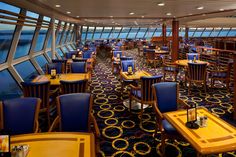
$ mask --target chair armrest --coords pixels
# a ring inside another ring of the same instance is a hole
[[[101,135],[100,131],[98,127],[98,125],[94,116],[92,115],[94,114],[90,114],[92,121],[93,124],[95,129],[96,137],[100,137]]]
[[[162,121],[164,118],[162,114],[158,108],[156,102],[154,102],[153,107],[156,114],[156,119],[158,122],[159,130],[162,131],[164,130],[162,125]]]
[[[35,122],[35,128],[34,133],[38,133],[39,131],[39,123],[37,119]]]
[[[177,103],[183,105],[185,109],[186,108],[188,107],[188,104],[182,100],[178,98]]]
[[[48,131],[48,132],[52,132],[56,127],[59,123],[59,116],[57,116],[53,122],[51,126]]]
[[[131,90],[140,90],[141,88],[142,87],[131,85],[133,84],[129,84],[129,85],[131,88]]]

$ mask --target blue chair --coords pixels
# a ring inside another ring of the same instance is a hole
[[[135,100],[141,103],[141,110],[140,114],[141,116],[141,120],[140,122],[142,123],[143,108],[143,104],[145,104],[152,105],[154,102],[154,97],[152,88],[152,84],[154,84],[160,82],[161,82],[162,75],[158,75],[160,76],[151,76],[141,77],[141,87],[130,85],[131,89],[130,88],[129,99],[130,99],[129,104],[130,105],[129,108],[131,111],[132,100]]]
[[[158,130],[161,131],[161,145],[162,153],[165,153],[165,140],[168,138],[177,138],[180,136],[179,135],[176,129],[165,119],[163,117],[162,113],[179,110],[178,109],[178,104],[180,103],[187,106],[183,101],[179,99],[179,97],[178,84],[175,82],[160,82],[162,83],[157,83],[152,85],[153,87],[154,95],[154,99],[155,101],[153,106],[156,116],[156,121],[157,121],[155,133],[154,135],[156,136]]]
[[[74,73],[86,73],[87,71],[87,62],[72,62],[71,65],[71,72]]]
[[[50,63],[46,64],[46,74],[50,74],[52,69],[55,69],[57,74],[61,74],[65,72],[64,68],[65,70],[65,68],[63,63],[58,63],[60,62],[56,63]]]
[[[123,56],[123,52],[121,51],[113,51],[113,57],[117,57],[118,53],[120,57]]]
[[[198,53],[187,53],[186,55],[188,56],[186,57],[188,61],[189,60],[194,60],[194,55],[196,58],[196,60],[200,60],[198,59],[200,58]]]
[[[1,124],[3,124],[3,129],[11,135],[34,133],[38,132],[39,125],[38,123],[38,119],[39,111],[41,100],[37,98],[29,97],[31,98],[19,98],[8,100],[3,101],[0,105],[2,113],[1,112],[2,117],[2,121]]]
[[[66,72],[67,68],[67,59],[52,59],[52,63],[55,63],[62,64],[62,65],[64,68],[64,72]]]
[[[82,54],[83,58],[87,59],[92,58],[92,52],[94,51],[90,50],[86,50],[85,52],[84,50]]]
[[[68,132],[90,132],[91,130],[91,126],[92,122],[95,129],[95,134],[98,138],[100,135],[100,133],[95,119],[92,113],[90,112],[92,111],[93,99],[92,95],[88,93],[72,93],[74,94],[69,94],[61,95],[57,97],[57,104],[58,116],[57,116],[49,130],[49,132],[53,131],[58,125],[59,123],[59,131]]]
[[[88,80],[86,79],[84,80],[73,81],[69,81],[61,80],[60,83],[61,92],[62,94],[77,93],[85,93],[87,90],[88,84]]]
[[[122,61],[129,60],[133,60],[133,57],[123,56],[121,56],[120,59]]]
[[[40,108],[40,112],[46,112],[48,121],[48,127],[50,124],[50,95],[52,95],[56,93],[57,92],[57,88],[55,91],[51,92],[50,91],[50,82],[48,81],[44,81],[46,82],[21,82],[22,87],[23,89],[23,93],[24,97],[35,97],[40,98],[42,102]]]
[[[67,59],[71,59],[74,54],[76,57],[77,53],[77,50],[72,50],[72,51],[65,53],[66,60]]]

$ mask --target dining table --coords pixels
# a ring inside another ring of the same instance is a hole
[[[60,84],[60,80],[70,81],[85,80],[83,79],[91,80],[91,76],[90,72],[86,72],[88,73],[69,73],[61,74],[57,74],[55,78],[52,78],[50,74],[39,75],[31,81],[34,82],[39,82],[50,81],[50,85],[55,86],[61,85]]]
[[[24,147],[24,152],[27,157],[95,157],[95,139],[93,133],[71,132],[49,132],[45,133],[39,133],[27,134],[17,135],[11,136],[10,140],[11,142],[11,148],[15,147],[16,146],[20,146]]]

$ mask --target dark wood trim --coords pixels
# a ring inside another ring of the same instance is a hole
[[[172,54],[171,52],[172,61],[174,61],[178,60],[178,56],[179,44],[179,21],[173,20],[172,23]]]
[[[234,111],[233,115],[233,119],[236,120],[236,53],[234,53],[233,56],[234,64],[233,62],[234,72],[234,91],[233,104],[234,110],[233,113]]]

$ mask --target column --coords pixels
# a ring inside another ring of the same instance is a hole
[[[162,40],[163,46],[166,46],[166,23],[163,23],[162,26]]]
[[[179,42],[179,21],[176,21],[175,18],[172,22],[172,51],[171,55],[172,61],[176,61],[178,58]]]
[[[188,34],[189,30],[189,27],[185,27],[185,40],[187,40],[189,36]]]
[[[51,49],[52,55],[52,59],[55,59],[57,57],[55,56],[56,52],[55,47],[56,43],[54,42],[56,42],[55,35],[55,18],[52,18],[52,40]]]

